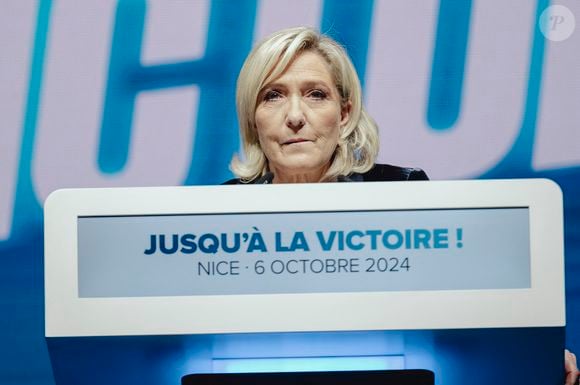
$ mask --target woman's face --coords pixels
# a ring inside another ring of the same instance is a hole
[[[281,76],[265,86],[259,94],[255,117],[256,127],[261,147],[269,163],[269,168],[274,174],[274,182],[295,181],[319,181],[329,167],[338,142],[340,127],[348,122],[350,104],[343,105],[327,63],[318,53],[307,51],[298,56]]]

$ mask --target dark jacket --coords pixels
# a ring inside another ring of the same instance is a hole
[[[421,180],[428,180],[428,177],[422,169],[402,167],[385,164],[375,164],[371,170],[361,174],[356,173],[348,176],[342,176],[338,178],[338,182],[357,182],[380,181],[398,181]],[[273,173],[268,173],[247,183],[252,184],[268,184],[272,182],[273,177]],[[224,184],[243,184],[238,177],[225,182]]]

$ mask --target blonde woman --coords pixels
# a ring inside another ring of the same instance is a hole
[[[419,169],[375,164],[379,146],[377,126],[363,107],[361,87],[356,71],[343,47],[332,39],[310,28],[300,27],[280,31],[272,35],[254,48],[246,60],[238,78],[237,89],[237,109],[245,158],[234,157],[230,168],[238,178],[225,182],[230,184],[245,183],[291,183],[304,182],[420,180],[427,179],[426,173]]]

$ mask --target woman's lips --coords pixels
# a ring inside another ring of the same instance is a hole
[[[292,138],[294,139],[290,139],[282,143],[284,145],[296,144],[297,143],[309,142],[311,140],[309,140],[302,138]]]

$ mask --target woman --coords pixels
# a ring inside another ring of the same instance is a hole
[[[245,159],[234,158],[230,167],[238,178],[225,182],[229,184],[244,183],[287,183],[306,182],[423,180],[428,178],[422,170],[375,164],[379,144],[377,127],[363,107],[361,87],[356,71],[344,49],[333,40],[309,28],[300,27],[280,31],[272,35],[256,47],[247,58],[238,78],[237,91],[237,107],[241,133],[244,145]]]
[[[427,176],[421,169],[375,164],[379,143],[377,126],[363,107],[361,87],[356,71],[343,47],[333,40],[309,28],[301,27],[278,31],[255,47],[246,60],[239,75],[236,94],[238,115],[245,156],[244,161],[235,156],[231,163],[231,169],[237,177],[225,184],[256,183],[310,183],[317,182],[426,180]],[[578,384],[579,375],[575,355],[565,350],[566,385]]]

